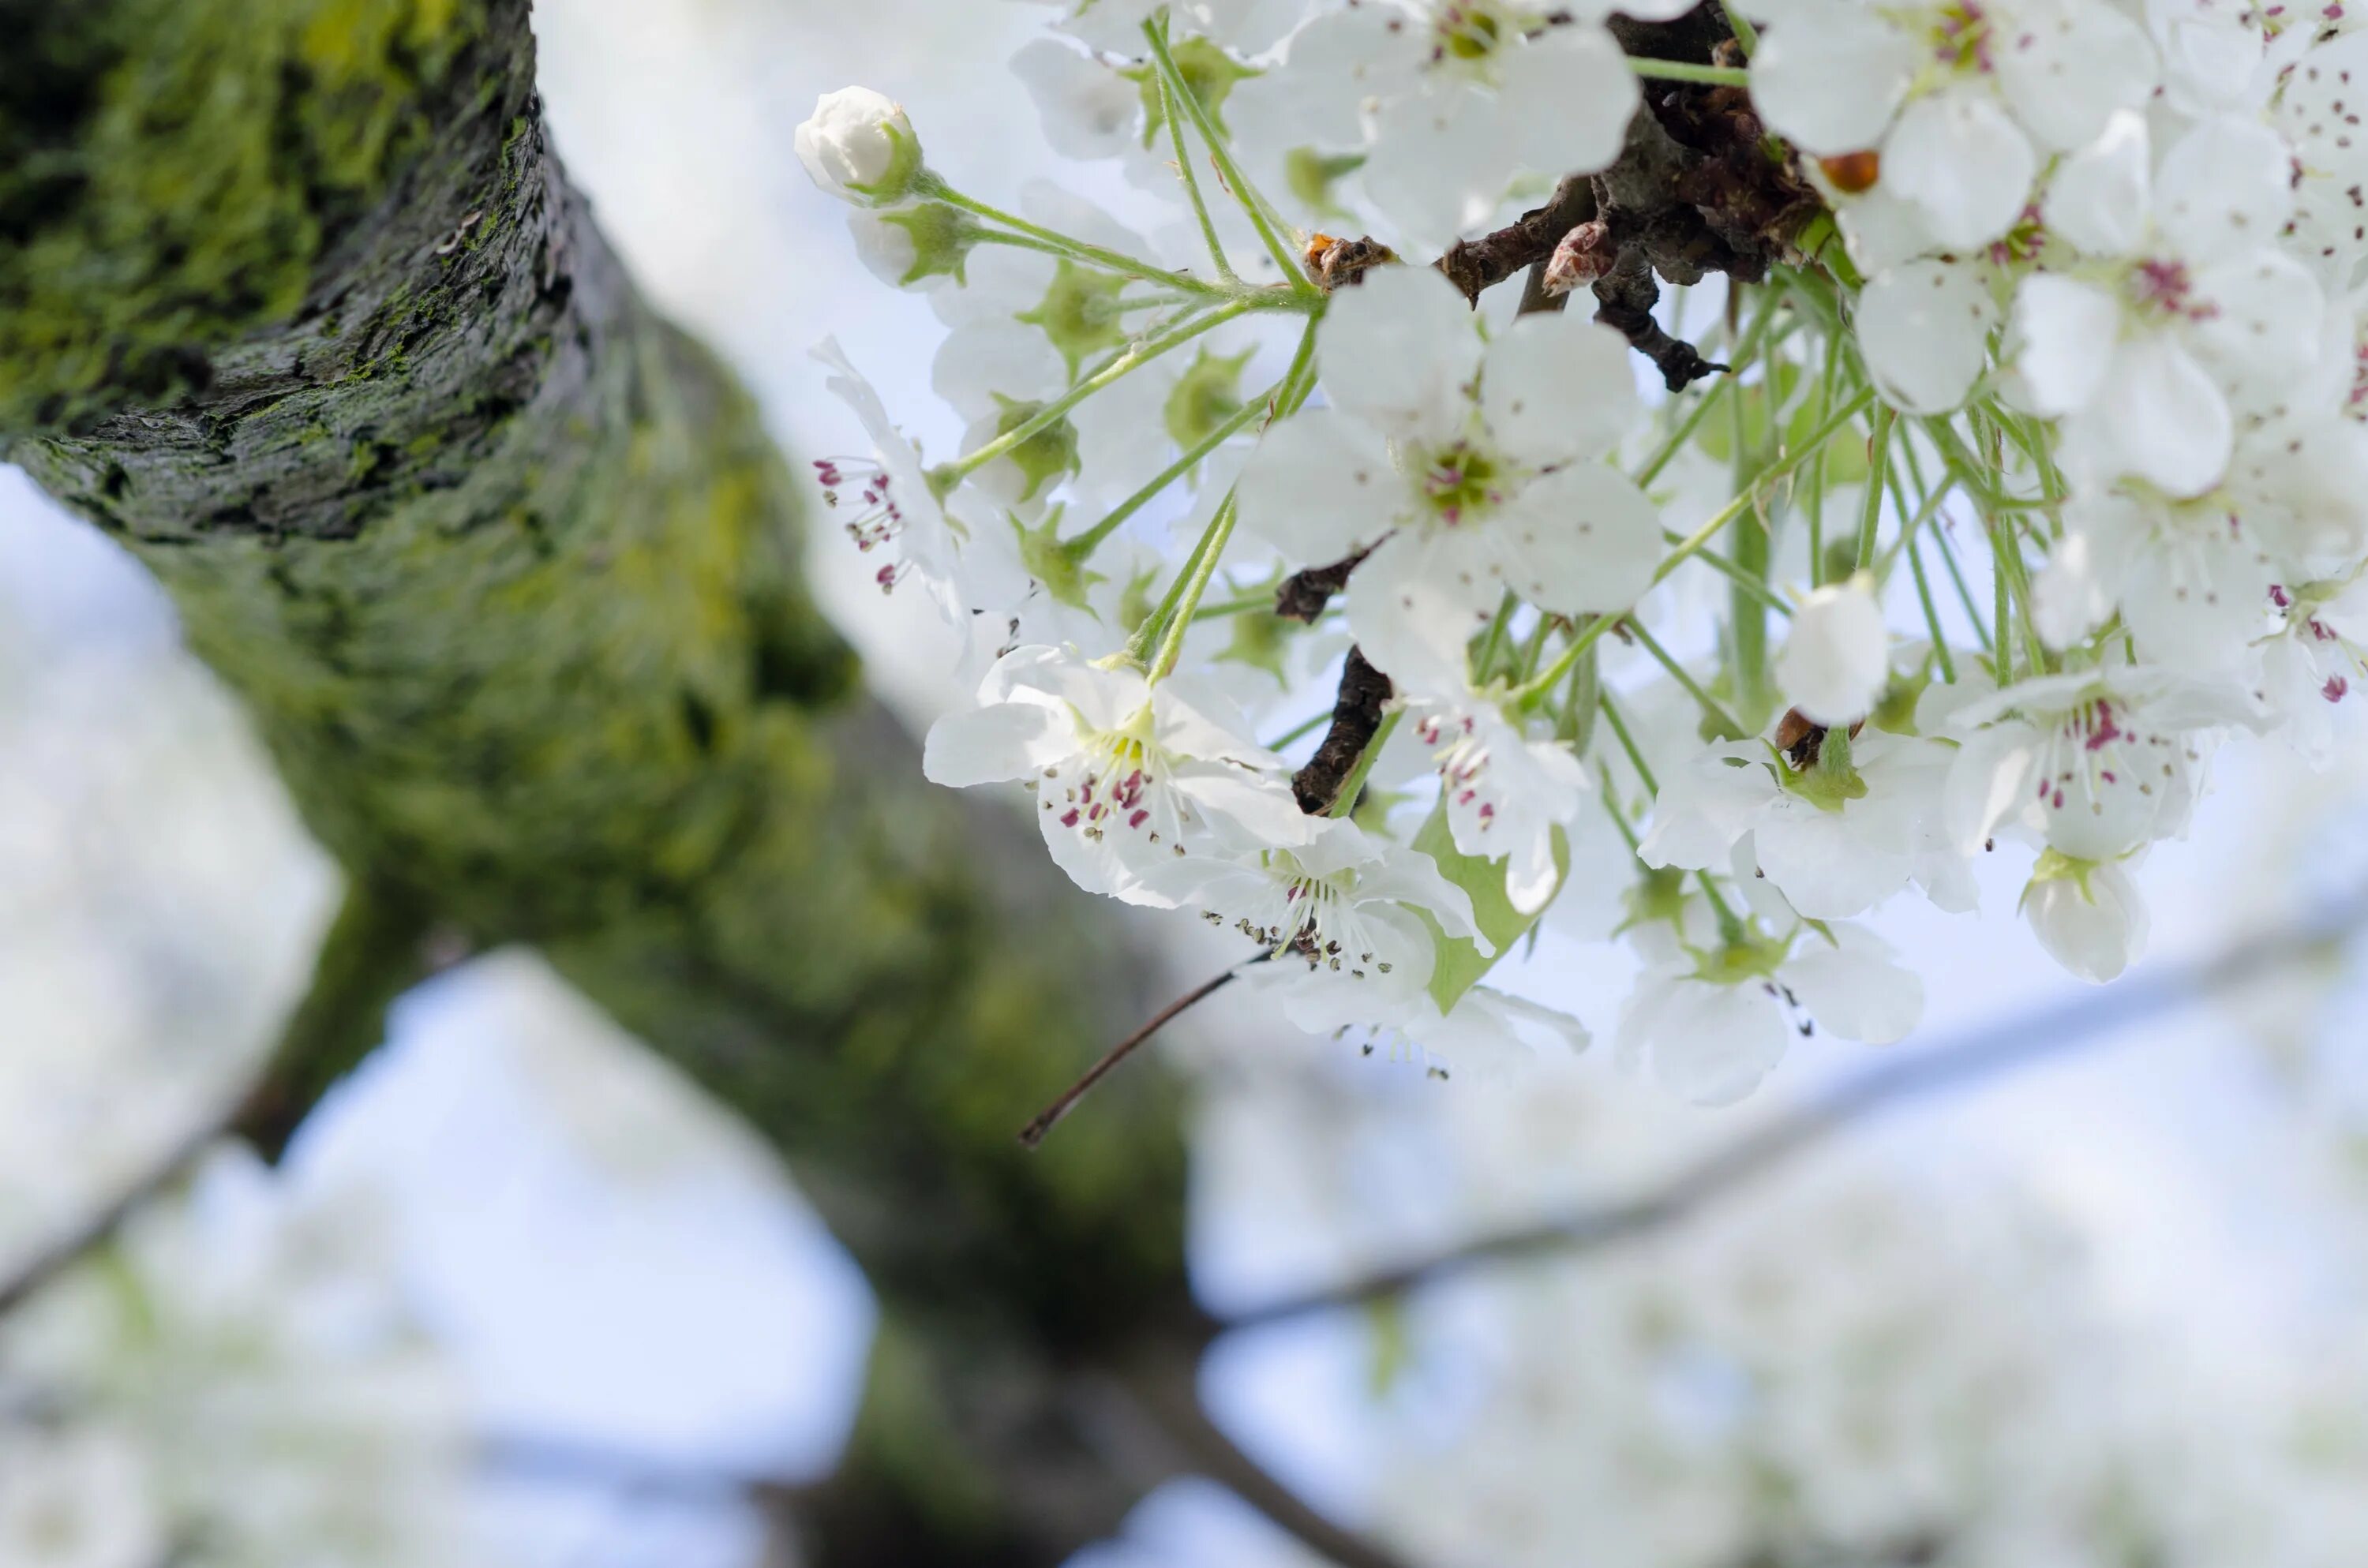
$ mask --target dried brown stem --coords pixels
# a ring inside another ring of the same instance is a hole
[[[1368,663],[1358,647],[1352,646],[1347,654],[1330,727],[1314,756],[1292,778],[1292,790],[1303,811],[1312,815],[1328,812],[1380,727],[1383,706],[1395,691],[1390,678]]]
[[[1139,1028],[1105,1052],[1075,1082],[1026,1125],[1018,1135],[1020,1142],[1030,1149],[1039,1145],[1046,1135],[1099,1081],[1173,1020],[1235,980],[1241,965],[1225,970],[1158,1012]],[[1247,961],[1253,963],[1262,961],[1269,955],[1262,953]]]

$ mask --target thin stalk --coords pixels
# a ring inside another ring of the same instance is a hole
[[[1803,450],[1793,452],[1763,471],[1754,487],[1737,494],[1696,530],[1679,542],[1656,568],[1651,582],[1656,585],[1665,580],[1686,560],[1702,550],[1714,536],[1757,499],[1756,489],[1784,474],[1816,449],[1816,443],[1804,443]],[[1600,617],[1562,647],[1555,661],[1542,676],[1516,689],[1512,696],[1516,701],[1531,701],[1566,676],[1577,658],[1610,629],[1634,611],[1629,610]],[[1850,405],[1830,417],[1816,435],[1819,443],[1845,420],[1854,416],[1873,395],[1870,391],[1861,392]]]
[[[1890,477],[1890,447],[1896,414],[1888,403],[1879,403],[1875,408],[1870,437],[1868,477],[1861,513],[1855,561],[1858,571],[1869,570],[1873,564],[1886,480]]]
[[[1199,296],[1231,292],[1224,287],[1156,267],[1134,257],[1052,231],[962,193],[932,175],[924,175],[916,188],[921,195],[941,200],[1043,243],[1056,254]]]
[[[1827,442],[1818,442],[1815,449],[1815,459],[1810,467],[1806,511],[1810,567],[1810,583],[1813,589],[1823,582],[1823,517],[1827,463]],[[1838,330],[1828,330],[1827,349],[1820,382],[1820,408],[1832,409],[1840,372],[1842,335]]]
[[[1985,653],[1991,652],[1990,637],[1985,627],[1982,612],[1978,609],[1951,546],[1945,529],[1935,530],[1934,538],[1955,592]]]
[[[1744,68],[1716,66],[1681,62],[1629,56],[1628,61],[1631,69],[1638,77],[1734,86],[1749,86],[1749,72]]]
[[[1177,167],[1184,184],[1211,258],[1222,281],[1231,284],[1239,282],[1228,260],[1204,199],[1186,140],[1176,97],[1165,74],[1157,74],[1163,109],[1176,157]]]
[[[1266,749],[1278,751],[1328,723],[1333,717],[1332,710],[1327,709],[1312,716],[1277,738],[1264,744]]]
[[[1483,634],[1476,651],[1470,657],[1474,686],[1486,685],[1492,665],[1500,650],[1509,621],[1519,604],[1518,597],[1508,591],[1500,598],[1499,604]]]
[[[1051,426],[1078,403],[1151,361],[1252,309],[1248,301],[1237,299],[1207,310],[1122,353],[1063,393],[1013,429],[937,472],[957,480],[1000,458]]]
[[[1792,607],[1763,582],[1751,576],[1734,562],[1724,555],[1706,547],[1698,547],[1693,551],[1702,563],[1714,569],[1755,599],[1765,608],[1790,619],[1793,613]],[[1665,540],[1672,544],[1682,543],[1685,538],[1673,529],[1664,528]]]
[[[1600,693],[1600,710],[1645,789],[1657,798],[1657,780],[1620,712],[1618,705],[1608,689]]]
[[[1722,7],[1736,42],[1747,60],[1756,54],[1759,47],[1759,37],[1756,28],[1737,6],[1725,3]]]
[[[1190,574],[1179,578],[1182,596],[1169,613],[1168,626],[1147,675],[1155,684],[1173,669],[1179,657],[1185,635],[1234,527],[1237,509],[1235,494],[1230,491],[1221,503],[1199,547]]]
[[[1674,659],[1639,621],[1631,621],[1630,631],[1645,650],[1725,732],[1728,739],[1739,739],[1749,733]]]
[[[1617,804],[1613,782],[1608,765],[1600,763],[1598,769],[1601,788],[1598,797],[1603,808],[1633,855],[1641,849],[1641,840]]]
[[[1931,491],[1886,551],[1876,571],[1878,582],[1887,581],[1904,550],[1910,548],[1914,537],[1938,512],[1940,507],[1957,484],[1952,476]]]
[[[1993,523],[1990,532],[1993,558],[1993,575],[1995,626],[1993,644],[1994,670],[1998,685],[2002,688],[2010,684],[2013,664],[2009,624],[2010,597],[2008,574],[1999,551],[1996,527]]]
[[[1195,608],[1190,618],[1195,622],[1212,620],[1261,610],[1271,612],[1276,602],[1272,591],[1260,591],[1214,604],[1204,604]]]
[[[1269,207],[1234,158],[1226,137],[1184,79],[1169,48],[1164,18],[1144,21],[1143,28],[1159,74],[1175,101],[1180,102],[1190,115],[1227,189],[1233,194],[1293,291],[1321,299],[1280,233]]]
[[[1342,784],[1327,812],[1333,818],[1344,818],[1350,815],[1370,775],[1377,762],[1383,748],[1397,725],[1403,710],[1395,709],[1384,714],[1368,744]]]
[[[1270,402],[1284,387],[1281,381],[1249,401],[1207,436],[1087,530],[1061,543],[1073,560],[1086,560],[1103,540],[1199,462],[1267,411]]]
[[[1723,381],[1694,401],[1693,405],[1634,477],[1639,488],[1648,487],[1682,449],[1694,433],[1713,406],[1730,394],[1736,383],[1730,380]]]
[[[1149,665],[1148,677],[1155,684],[1172,669],[1180,654],[1184,635],[1233,529],[1236,507],[1235,493],[1229,490],[1158,609],[1131,638],[1126,653],[1138,664],[1157,638],[1158,653]],[[1313,391],[1315,346],[1319,317],[1310,318],[1271,408],[1269,424],[1293,414]]]
[[[1945,633],[1941,628],[1925,569],[1919,552],[1911,537],[1907,551],[1918,598],[1945,684],[1956,685],[1956,674]]]

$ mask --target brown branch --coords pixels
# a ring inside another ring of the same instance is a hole
[[[1622,248],[1610,272],[1593,280],[1593,290],[1598,301],[1595,320],[1622,333],[1636,351],[1650,359],[1661,373],[1667,390],[1674,393],[1713,372],[1728,371],[1727,365],[1706,360],[1691,344],[1669,335],[1651,313],[1660,296],[1652,268],[1642,248]]]
[[[0,1281],[0,1316],[18,1305],[86,1254],[108,1244],[133,1212],[183,1177],[210,1147],[225,1138],[245,1137],[268,1158],[276,1158],[296,1126],[324,1092],[381,1040],[387,1006],[431,967],[422,942],[428,925],[412,903],[363,882],[352,886],[322,944],[306,993],[292,1013],[270,1058],[236,1096],[194,1128],[106,1206],[50,1243]]]
[[[1019,1134],[1020,1143],[1033,1149],[1095,1085],[1167,1024],[1235,979],[1240,965],[1224,971],[1159,1011],[1139,1028],[1108,1051],[1075,1082],[1026,1125]],[[1246,961],[1252,963],[1262,961],[1270,955],[1261,953]]]
[[[1366,662],[1360,649],[1352,645],[1345,660],[1330,728],[1312,758],[1292,776],[1292,790],[1303,811],[1311,815],[1327,812],[1381,725],[1383,706],[1395,691],[1390,678]]]
[[[1332,598],[1344,589],[1350,574],[1371,551],[1367,548],[1326,566],[1305,568],[1284,580],[1276,590],[1275,615],[1312,624],[1319,618]]]
[[[1267,1325],[1313,1312],[1385,1301],[1482,1265],[1588,1252],[1672,1227],[1856,1124],[1921,1098],[2044,1063],[2180,1006],[2222,993],[2276,968],[2332,953],[2368,923],[2368,888],[2361,888],[2301,919],[2232,945],[2215,956],[2170,966],[1977,1029],[1960,1040],[1898,1058],[1857,1074],[1833,1089],[1685,1167],[1662,1186],[1632,1199],[1481,1236],[1357,1279],[1225,1316],[1228,1330]]]
[[[1596,192],[1588,176],[1565,176],[1545,205],[1526,211],[1514,222],[1486,235],[1456,243],[1434,265],[1476,306],[1481,292],[1550,256],[1565,233],[1596,215]]]

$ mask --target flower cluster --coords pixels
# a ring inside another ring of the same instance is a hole
[[[2032,858],[2019,906],[2044,948],[2081,978],[2110,981],[2142,950],[2146,908],[2133,872],[2155,843],[2182,834],[2221,741],[2282,730],[2312,752],[2351,688],[2368,627],[2368,326],[2352,279],[2368,250],[2365,48],[2341,17],[2173,0],[2135,12],[2106,0],[1740,0],[1727,7],[1533,6],[1515,0],[1087,0],[1015,60],[1058,153],[1116,165],[1173,213],[1146,237],[1049,185],[1008,211],[960,190],[929,163],[904,110],[863,88],[828,96],[797,137],[805,167],[849,205],[857,244],[884,280],[924,295],[948,329],[932,378],[964,432],[952,457],[928,462],[834,344],[820,350],[873,450],[817,464],[827,496],[886,588],[927,593],[955,630],[977,697],[930,733],[927,770],[950,786],[1018,784],[1060,867],[1089,892],[1203,918],[1246,942],[1244,976],[1301,1026],[1403,1037],[1447,1066],[1519,1037],[1588,1038],[1482,984],[1546,929],[1628,948],[1639,977],[1616,1022],[1621,1054],[1702,1104],[1743,1096],[1804,1036],[1886,1043],[1915,1027],[1922,988],[1862,918],[1899,896],[1973,910],[1983,857],[2019,846]]]
[[[385,1215],[356,1189],[317,1183],[302,1187],[228,1143],[209,1156],[185,1196],[141,1209],[107,1249],[33,1295],[0,1331],[0,1561],[65,1568],[133,1568],[167,1562],[218,1565],[336,1562],[359,1567],[475,1561],[468,1516],[472,1444],[458,1378],[413,1322],[394,1285]]]

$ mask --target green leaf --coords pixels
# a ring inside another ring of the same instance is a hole
[[[1537,921],[1540,914],[1523,915],[1513,907],[1506,892],[1506,860],[1466,856],[1455,849],[1443,801],[1436,807],[1413,841],[1413,847],[1431,856],[1441,874],[1469,895],[1478,926],[1493,944],[1494,956],[1483,956],[1473,940],[1447,936],[1427,912],[1417,911],[1431,928],[1436,960],[1429,989],[1433,1000],[1444,1013],[1486,973]],[[1558,887],[1568,870],[1569,854],[1565,834],[1557,827],[1553,836]]]

